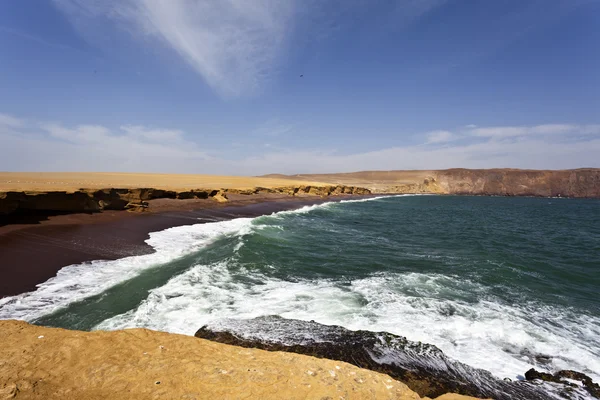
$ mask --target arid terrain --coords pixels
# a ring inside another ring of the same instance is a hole
[[[319,184],[315,182],[310,182],[303,179],[295,182],[288,179],[207,175],[169,174],[121,173],[62,173],[44,172],[26,173],[0,172],[0,192],[15,191],[62,191],[71,192],[86,189],[127,188],[131,189],[152,188],[182,192],[200,188],[209,189],[219,189],[223,188],[236,189],[251,189],[257,187],[264,187],[271,188],[281,186],[290,186],[296,184]]]
[[[310,195],[325,196],[343,194],[368,194],[369,191],[359,188],[300,180],[252,177],[243,177],[199,175],[105,173],[19,173],[1,172],[0,177],[0,216],[16,213],[47,212],[95,212],[105,210],[119,210],[142,211],[148,208],[149,201],[158,199],[197,200],[211,199],[220,202],[227,202],[229,195],[275,194],[296,196],[301,195]]]
[[[230,195],[274,194],[292,196],[312,195],[325,196],[348,194],[393,193],[417,193],[440,194],[600,198],[600,169],[544,170],[491,169],[486,170],[451,169],[435,171],[371,171],[351,173],[304,175],[269,175],[261,177],[235,177],[231,176],[107,173],[0,173],[0,216],[17,213],[42,212],[93,212],[107,210],[143,211],[149,207],[149,201],[160,199],[195,200],[211,199],[220,202],[227,202]]]

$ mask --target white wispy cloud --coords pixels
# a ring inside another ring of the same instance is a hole
[[[99,154],[120,155],[133,158],[140,157],[153,157],[166,158],[170,157],[197,158],[207,158],[206,152],[200,151],[196,143],[186,140],[182,132],[178,130],[170,130],[150,128],[141,126],[125,125],[114,131],[106,127],[97,125],[81,125],[71,128],[55,123],[40,124],[41,131],[53,139],[57,139],[65,143],[77,146],[87,151],[94,150]]]
[[[148,171],[153,172],[185,170],[191,165],[198,168],[210,163],[211,157],[193,141],[188,140],[183,132],[176,130],[165,130],[140,126],[126,125],[113,129],[98,125],[82,125],[70,127],[57,123],[46,123],[38,124],[33,121],[28,121],[19,128],[5,129],[0,124],[0,169],[8,170],[85,171]]]
[[[174,51],[205,79],[207,84],[223,96],[237,96],[257,91],[276,69],[281,57],[293,13],[295,0],[123,0],[116,2],[108,1],[72,0],[54,0],[56,5],[65,12],[80,30],[91,29],[85,21],[103,18],[126,29],[137,37],[160,42]]]
[[[0,126],[8,127],[12,127],[14,128],[19,127],[23,125],[23,121],[10,115],[0,113]]]
[[[494,137],[499,138],[514,137],[534,135],[562,135],[572,133],[600,133],[600,127],[595,125],[556,124],[543,124],[545,125],[527,126],[508,126],[492,127],[476,128],[471,130],[470,133],[475,136],[484,137]]]
[[[469,130],[427,132],[421,135],[423,143],[344,155],[332,149],[302,149],[279,146],[254,146],[251,152],[230,146],[229,154],[202,147],[183,131],[171,129],[161,129],[136,125],[123,125],[115,129],[97,125],[82,125],[71,127],[56,123],[38,123],[0,114],[0,170],[25,171],[92,171],[231,174],[242,175],[255,175],[278,172],[287,173],[349,172],[360,170],[424,169],[509,167],[522,168],[554,169],[588,167],[600,167],[600,125],[537,125],[524,128],[516,126],[475,128],[488,132],[509,132],[511,140],[498,140],[498,134],[481,136],[469,135]],[[564,136],[573,135],[579,139],[565,141]],[[243,144],[242,149],[247,149],[249,145]]]
[[[118,32],[128,32],[135,38],[148,45],[159,44],[175,53],[200,75],[209,86],[224,97],[235,97],[258,93],[273,79],[284,64],[292,41],[297,46],[312,41],[321,41],[344,24],[352,23],[353,19],[344,16],[356,14],[360,15],[373,7],[373,2],[381,0],[120,0],[53,0],[54,4],[63,12],[85,39],[96,44],[102,42],[108,51],[119,38]],[[395,0],[394,26],[407,25],[447,0]]]
[[[267,120],[252,131],[253,134],[260,136],[274,137],[278,137],[283,136],[288,134],[294,130],[294,125],[290,123],[287,123],[278,118],[272,118]]]

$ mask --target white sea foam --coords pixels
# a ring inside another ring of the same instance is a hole
[[[139,308],[99,324],[98,329],[119,329],[131,327],[143,327],[191,335],[203,325],[225,318],[253,318],[266,315],[279,315],[286,318],[313,320],[319,323],[341,325],[351,329],[365,329],[373,331],[385,331],[406,336],[412,340],[435,344],[451,357],[476,367],[487,369],[499,377],[515,378],[533,366],[531,355],[545,354],[554,356],[551,367],[555,369],[574,369],[582,371],[596,379],[600,379],[600,355],[597,350],[600,322],[598,318],[571,315],[569,311],[534,305],[527,307],[516,305],[504,305],[490,300],[470,303],[447,299],[445,293],[451,291],[454,297],[462,286],[465,292],[482,291],[486,289],[473,283],[439,275],[410,274],[388,274],[354,281],[348,287],[329,280],[291,282],[244,272],[263,284],[244,283],[236,279],[225,262],[211,265],[199,265],[172,279],[162,287],[155,289]]]
[[[600,381],[600,317],[579,315],[569,310],[534,304],[506,304],[496,299],[485,297],[486,288],[476,283],[454,277],[413,273],[401,274],[384,274],[354,281],[346,285],[330,280],[301,280],[293,282],[277,279],[252,271],[234,271],[226,260],[216,264],[195,266],[152,291],[138,308],[105,321],[97,329],[117,329],[129,327],[145,327],[164,331],[192,334],[203,325],[224,318],[251,318],[270,315],[341,325],[351,329],[381,330],[405,336],[412,340],[435,344],[449,356],[473,366],[486,369],[498,376],[514,378],[534,365],[532,357],[539,354],[553,356],[551,369],[576,369]],[[242,236],[262,227],[252,223],[254,219],[243,218],[233,220],[173,228],[151,234],[148,242],[157,253],[111,261],[100,261],[63,268],[56,277],[40,285],[36,291],[0,300],[0,318],[32,320],[74,302],[99,293],[142,272],[196,251],[224,235],[241,236],[235,252],[243,246]],[[335,207],[335,203],[325,203],[291,211],[283,211],[276,215],[300,214],[321,208]],[[383,196],[343,202],[361,202],[390,198]],[[474,293],[479,293],[480,301],[472,302],[457,300],[471,298]],[[251,279],[238,279],[237,273]]]
[[[283,216],[293,214],[300,215],[309,213],[315,210],[322,209],[328,209],[333,207],[337,204],[350,203],[358,203],[375,201],[385,199],[401,197],[424,196],[428,194],[400,194],[398,195],[389,195],[372,197],[357,199],[344,200],[327,202],[319,204],[310,205],[304,206],[302,208],[294,210],[287,210],[278,212],[271,214],[274,216]]]
[[[39,285],[35,291],[15,296],[0,299],[0,319],[20,319],[30,321],[53,312],[72,303],[100,293],[120,283],[139,275],[142,271],[155,267],[200,249],[223,235],[234,234],[241,236],[249,233],[252,228],[253,218],[238,218],[238,219],[170,228],[162,231],[150,233],[147,242],[156,252],[148,255],[128,257],[112,261],[95,261],[67,266],[58,271],[56,276]],[[318,208],[328,208],[336,202],[328,202],[316,205],[306,206],[296,210],[283,211],[272,215],[294,213],[303,214]],[[372,201],[386,197],[382,196],[365,199],[351,200],[342,200],[346,202]],[[234,251],[239,250],[244,243],[241,239]]]
[[[156,267],[198,250],[224,235],[242,235],[250,231],[252,218],[240,218],[232,220],[187,226],[175,227],[158,232],[150,233],[150,237],[146,242],[155,249],[155,253],[139,256],[134,256],[112,261],[96,261],[68,266],[59,270],[56,276],[39,285],[36,291],[0,299],[0,319],[21,319],[30,321],[52,312],[69,304],[102,292],[120,283],[139,275],[142,271]]]

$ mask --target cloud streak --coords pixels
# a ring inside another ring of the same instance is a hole
[[[436,144],[449,142],[457,139],[458,137],[457,135],[449,131],[445,131],[441,130],[442,131],[433,131],[426,134],[426,144]]]
[[[52,0],[58,9],[64,13],[84,38],[91,42],[107,41],[106,37],[111,37],[106,47],[112,47],[117,37],[112,35],[120,31],[129,32],[134,38],[151,45],[160,44],[176,54],[198,73],[211,88],[223,97],[232,98],[260,93],[268,82],[272,81],[284,63],[292,39],[299,43],[321,40],[338,29],[343,20],[342,16],[354,12],[362,14],[373,6],[373,2],[364,0],[126,0],[112,1],[90,0]],[[394,26],[406,25],[442,4],[447,0],[394,0]]]
[[[362,170],[477,168],[509,167],[516,168],[557,169],[588,167],[600,167],[600,125],[578,125],[574,124],[467,128],[467,130],[426,132],[420,135],[421,144],[388,148],[363,153],[343,154],[327,149],[320,150],[262,146],[249,152],[231,147],[229,152],[217,156],[217,152],[201,146],[180,130],[151,128],[137,125],[123,125],[115,129],[97,125],[82,125],[70,127],[55,123],[38,123],[0,114],[0,170],[15,171],[83,171],[179,173],[197,173],[251,175],[271,173],[304,173],[347,172]],[[564,140],[573,136],[577,140]]]
[[[136,37],[162,43],[175,52],[203,77],[208,85],[224,97],[234,97],[258,91],[263,83],[274,73],[281,57],[294,9],[294,0],[140,0],[128,0],[100,2],[85,0],[55,0],[55,4],[66,13],[79,29],[88,29],[85,20],[105,18],[128,30]]]
[[[23,125],[23,121],[10,115],[0,113],[0,128],[3,127],[10,127],[15,128],[20,127]]]
[[[490,127],[472,129],[470,132],[473,136],[496,138],[502,138],[528,136],[561,135],[581,133],[584,134],[600,134],[600,125],[587,125],[565,124],[543,124],[545,125],[529,126]]]

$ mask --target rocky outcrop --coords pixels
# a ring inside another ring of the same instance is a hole
[[[228,193],[248,195],[263,193],[285,194],[293,196],[302,194],[320,196],[330,196],[346,194],[370,194],[369,190],[357,187],[349,187],[341,185],[323,186],[297,186],[266,188],[260,187],[245,190],[237,189],[199,189],[179,192],[175,191],[147,188],[137,189],[115,188],[111,189],[91,190],[82,189],[74,192],[61,191],[43,192],[0,192],[0,216],[16,213],[49,212],[66,213],[89,212],[96,212],[104,210],[119,210],[142,211],[148,208],[150,200],[167,198],[168,199],[212,199],[219,202],[226,202]]]
[[[253,189],[223,189],[227,193],[233,193],[247,195],[258,194],[262,193],[279,194],[292,195],[290,196],[299,195],[332,196],[345,194],[348,195],[366,195],[371,194],[370,190],[365,188],[352,186],[338,185],[326,185],[320,186],[300,185],[298,186],[287,186],[270,188],[262,187],[257,187]]]
[[[203,190],[180,192],[156,189],[114,189],[90,190],[83,189],[73,192],[62,191],[40,192],[8,192],[0,193],[0,215],[21,212],[51,211],[60,212],[95,212],[103,210],[144,210],[148,205],[147,200],[163,198],[180,199],[200,198],[206,199],[221,192],[215,192]]]
[[[435,397],[447,392],[504,400],[518,399],[543,400],[553,397],[548,393],[555,393],[566,399],[576,399],[585,398],[584,388],[561,385],[557,387],[531,384],[527,382],[519,381],[514,382],[497,379],[487,371],[474,368],[449,358],[437,347],[419,342],[412,342],[403,337],[384,332],[354,331],[338,326],[329,326],[311,322],[285,319],[277,316],[270,316],[246,320],[222,320],[201,328],[195,333],[196,337],[239,346],[274,351],[284,351],[343,361],[364,368],[386,374],[405,383],[413,390],[422,396]],[[590,378],[589,385],[594,386]]]
[[[590,377],[582,373],[570,370],[559,371],[553,374],[538,371],[532,368],[525,373],[525,378],[530,381],[540,380],[546,382],[553,382],[566,387],[565,391],[568,391],[570,387],[572,390],[580,388],[584,388],[592,397],[600,399],[600,385],[594,383]]]
[[[20,321],[0,321],[0,399],[59,399],[64,400],[87,399],[350,399],[383,399],[416,400],[422,399],[404,384],[386,375],[358,368],[347,363],[288,353],[276,353],[225,345],[192,337],[138,329],[109,332],[84,332],[34,326]],[[446,395],[439,400],[468,400],[464,396]]]

